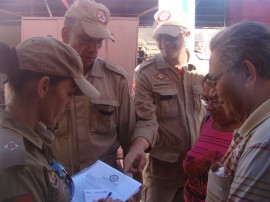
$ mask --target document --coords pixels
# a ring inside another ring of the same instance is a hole
[[[125,201],[138,192],[142,184],[130,177],[99,160],[91,166],[81,171],[72,177],[75,185],[75,191],[74,196],[72,200],[74,202],[91,202],[85,200],[87,199],[91,200],[94,196],[95,198],[98,192],[104,190],[104,193],[112,193],[111,196],[114,199],[119,199]],[[91,193],[93,193],[93,197],[90,197]]]
[[[106,198],[108,196],[109,192],[107,190],[103,189],[86,189],[85,192],[85,201],[88,202],[97,201],[102,198]]]

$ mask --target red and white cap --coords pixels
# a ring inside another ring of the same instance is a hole
[[[166,34],[176,37],[183,32],[183,29],[187,29],[188,27],[188,21],[184,13],[185,12],[173,12],[169,10],[160,10],[154,15],[155,21],[154,26],[156,26],[155,30],[154,31],[154,35],[161,34]]]
[[[77,0],[67,11],[64,17],[68,17],[80,20],[85,33],[91,37],[96,38],[110,39],[113,41],[115,40],[108,29],[108,24],[110,17],[110,12],[107,7],[102,4],[96,3],[95,1],[87,0]]]

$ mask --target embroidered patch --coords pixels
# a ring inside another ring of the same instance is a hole
[[[58,181],[58,177],[54,170],[48,170],[49,178],[49,182],[54,185],[57,185]]]
[[[98,21],[102,24],[105,25],[109,24],[108,23],[108,19],[104,10],[98,10],[96,14],[97,16]]]
[[[158,16],[157,19],[158,22],[164,22],[169,20],[171,16],[171,13],[169,11],[165,10],[163,11],[161,11]]]
[[[15,148],[19,146],[19,145],[15,143],[12,141],[9,142],[3,147],[10,150],[11,151],[15,149]]]
[[[166,74],[163,74],[159,72],[155,75],[154,76],[155,78],[161,80],[165,79],[167,76]]]

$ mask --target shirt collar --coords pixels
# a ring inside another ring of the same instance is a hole
[[[239,129],[237,132],[240,135],[244,137],[249,134],[251,130],[252,130],[270,116],[270,99],[261,104],[251,115],[250,113],[250,115],[247,119]]]
[[[157,65],[157,69],[163,69],[172,68],[171,66],[164,58],[161,54],[157,54],[159,55],[156,55]],[[195,65],[193,65],[193,59],[194,61],[193,56],[192,58],[190,52],[186,47],[187,60],[186,64],[183,65],[183,67],[184,69],[190,71],[194,69],[188,69],[189,65],[192,65],[195,67]]]
[[[97,77],[103,77],[104,71],[103,73],[102,63],[101,63],[99,58],[96,58],[92,65],[90,66],[92,66],[85,76],[86,77],[90,76]]]

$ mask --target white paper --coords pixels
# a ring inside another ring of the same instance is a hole
[[[112,192],[111,198],[115,199],[119,199],[123,201],[127,200],[137,192],[141,186],[141,184],[130,177],[121,172],[98,160],[91,166],[83,170],[76,175],[72,176],[75,186],[75,191],[74,196],[72,202],[85,202],[85,190],[90,189],[104,189],[108,192]]]
[[[87,202],[91,202],[96,201],[102,198],[106,198],[109,192],[107,190],[103,189],[86,189],[85,192],[85,201]]]
[[[219,168],[215,173],[214,171],[215,175],[223,177],[227,176],[225,175],[225,171],[224,167],[219,167]]]

